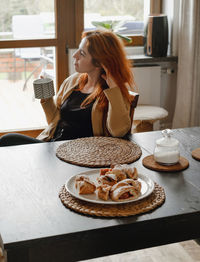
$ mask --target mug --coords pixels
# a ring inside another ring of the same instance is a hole
[[[55,95],[54,88],[53,80],[49,78],[41,78],[43,79],[38,79],[33,82],[34,92],[35,98],[38,99],[46,99],[54,96]]]

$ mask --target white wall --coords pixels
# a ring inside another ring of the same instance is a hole
[[[140,94],[138,104],[146,104],[150,105],[161,106],[161,101],[160,97],[161,91],[160,89],[161,85],[161,67],[159,66],[146,66],[141,67],[136,67],[132,68],[136,84],[138,89],[138,93]]]

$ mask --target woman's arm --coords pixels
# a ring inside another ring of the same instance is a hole
[[[112,77],[110,73],[105,66],[102,66],[105,72],[105,73],[100,76],[106,81],[106,82],[109,88],[105,90],[104,91],[104,95],[105,94],[109,102],[108,107],[108,111],[107,115],[106,124],[108,130],[111,135],[115,137],[121,137],[125,135],[131,128],[131,124],[132,122],[130,116],[130,104],[123,96],[120,89],[117,85],[115,81]]]
[[[49,124],[53,122],[57,122],[59,120],[60,114],[60,108],[62,104],[68,96],[72,91],[73,89],[78,83],[80,75],[76,73],[75,73],[64,80],[60,87],[60,88],[55,98],[56,99],[51,98],[47,99],[41,99],[41,101],[40,101],[44,111],[47,121],[48,125]]]
[[[46,99],[41,99],[40,101],[46,117],[47,123],[49,124],[59,117],[61,103],[62,101],[63,94],[65,91],[67,84],[68,79],[69,78],[65,79],[60,87],[59,91],[56,96],[54,100],[53,97]]]
[[[108,105],[108,110],[106,122],[106,125],[109,132],[113,137],[122,137],[128,133],[131,128],[131,124],[132,122],[130,116],[130,103],[123,96],[119,87],[115,87],[106,89],[104,92],[109,102]]]
[[[56,106],[53,98],[49,98],[47,99],[41,99],[41,101],[40,101],[46,117],[47,123],[50,124],[57,115],[58,113],[59,115],[59,111],[57,107],[58,106]]]

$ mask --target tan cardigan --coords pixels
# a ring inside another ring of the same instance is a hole
[[[106,116],[102,114],[104,113],[98,108],[98,97],[93,105],[92,110],[92,124],[93,132],[94,136],[104,136],[123,137],[130,130],[131,126],[130,108],[130,104],[127,99],[124,98],[119,88],[115,86],[114,88],[110,88],[103,90],[109,102],[108,107],[108,112]],[[37,138],[45,141],[49,141],[52,138],[59,120],[60,118],[60,110],[61,106],[66,99],[72,92],[79,82],[80,74],[76,73],[65,79],[63,82],[55,99],[51,98],[42,103],[41,103],[47,119],[48,126]]]

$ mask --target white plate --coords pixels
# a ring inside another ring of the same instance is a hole
[[[96,169],[94,170],[88,171],[80,173],[71,177],[65,184],[66,190],[73,196],[79,199],[90,202],[101,204],[120,204],[132,202],[140,200],[146,197],[151,194],[154,189],[154,182],[148,177],[142,174],[138,174],[138,179],[141,183],[141,193],[139,197],[135,199],[119,202],[113,201],[110,199],[106,201],[102,200],[97,197],[96,193],[92,194],[88,194],[80,195],[75,187],[75,180],[77,175],[88,175],[91,181],[92,181],[96,184],[97,184],[97,180],[96,179],[100,174],[100,169]]]

